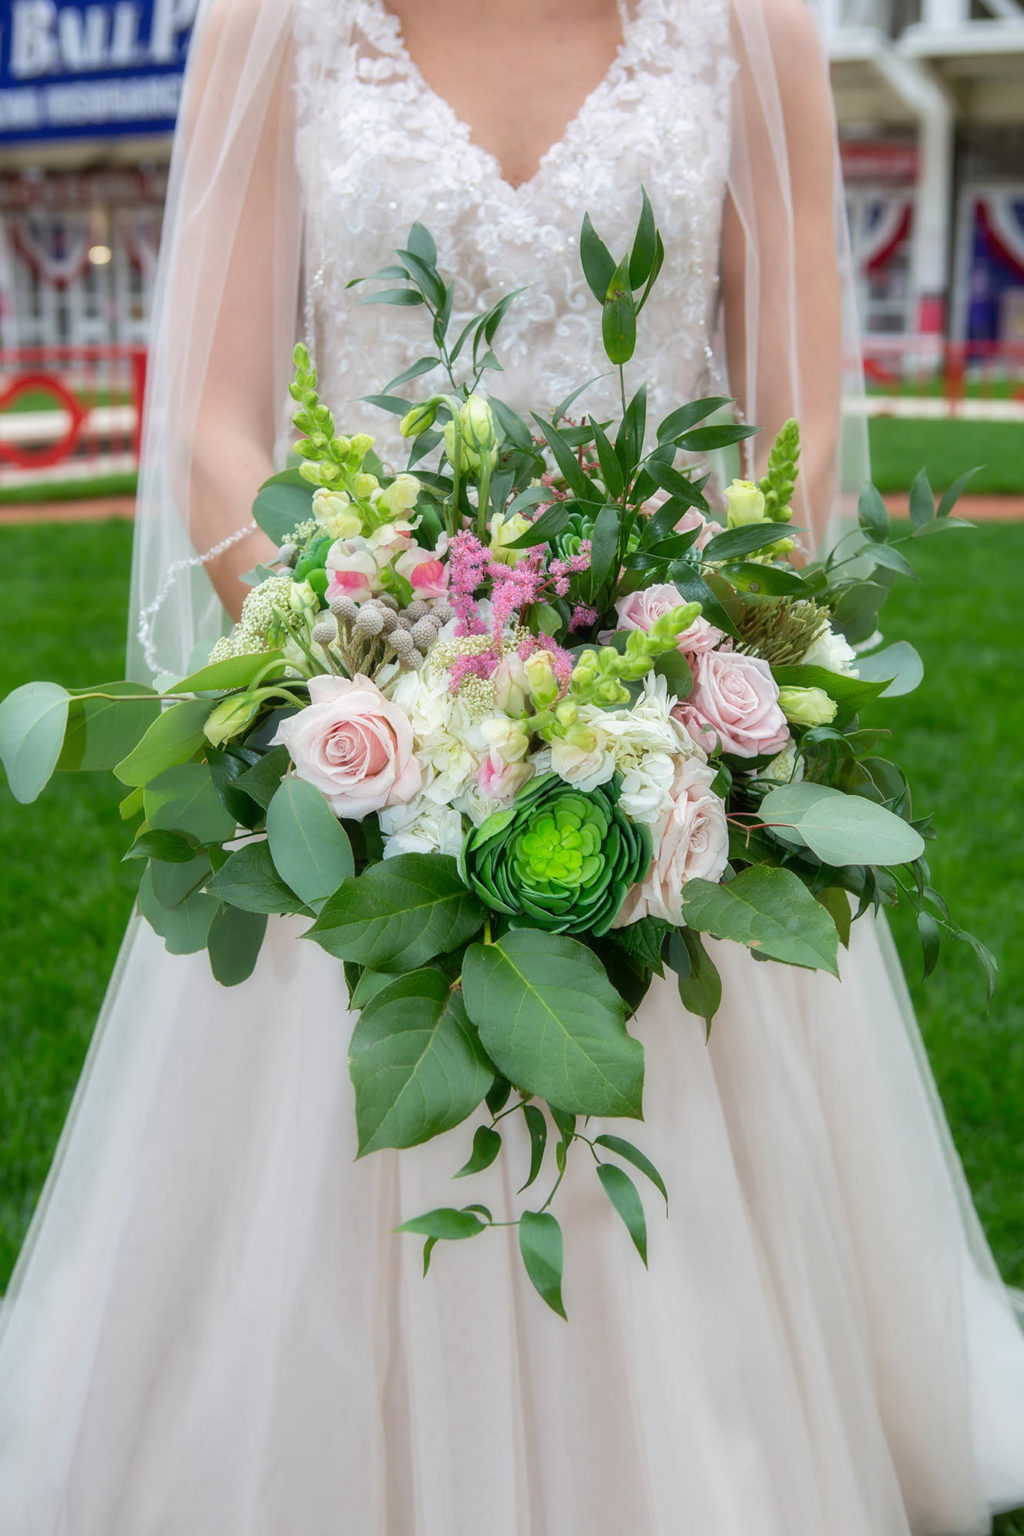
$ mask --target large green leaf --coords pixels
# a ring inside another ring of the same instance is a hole
[[[186,763],[167,769],[147,784],[144,791],[145,820],[155,830],[182,832],[194,838],[200,844],[220,843],[230,839],[236,831],[236,820],[224,806],[215,788],[208,765],[195,763]]]
[[[226,862],[209,883],[208,890],[223,902],[247,912],[267,914],[294,914],[306,910],[303,903],[277,873],[266,841],[261,840],[246,845],[231,854]]]
[[[209,876],[211,868],[209,859],[205,853],[184,862],[171,863],[155,860],[151,863],[148,873],[156,899],[165,907],[172,908],[179,905],[188,897],[194,894],[202,887]]]
[[[205,742],[203,727],[215,701],[208,699],[196,699],[177,703],[162,711],[133,750],[114,767],[115,777],[128,786],[143,786],[169,767],[188,762]]]
[[[300,476],[296,469],[289,469],[271,477],[260,489],[253,507],[253,516],[260,528],[278,545],[285,541],[296,526],[309,518],[314,488]]]
[[[480,1105],[495,1076],[469,1023],[460,993],[452,988],[439,970],[426,967],[401,977],[376,994],[360,1013],[349,1047],[349,1070],[355,1088],[359,1157],[385,1147],[403,1148],[418,1145],[461,1123]]]
[[[510,1081],[571,1113],[642,1117],[643,1050],[625,1029],[625,1006],[594,953],[574,939],[532,929],[519,929],[506,934],[496,944],[475,944],[467,953],[462,971],[467,1013],[478,1028],[486,1052]]]
[[[549,1307],[565,1320],[566,1313],[562,1297],[562,1283],[564,1264],[564,1247],[561,1229],[556,1218],[549,1213],[524,1212],[520,1220],[519,1229],[520,1252],[528,1275],[533,1285]]]
[[[160,701],[154,690],[132,682],[116,681],[97,685],[95,689],[73,690],[63,746],[57,767],[64,771],[110,771],[136,746],[160,712]],[[94,692],[122,697],[93,697]]]
[[[724,885],[693,879],[684,888],[684,916],[689,927],[721,939],[739,942],[767,957],[810,969],[822,969],[838,975],[837,957],[839,937],[830,915],[814,898],[800,879],[790,870],[762,865],[749,867]]]
[[[895,697],[907,695],[918,687],[924,676],[924,664],[916,648],[907,641],[899,641],[869,655],[858,657],[857,669],[861,679],[868,681],[889,680],[881,697]]]
[[[304,903],[316,910],[353,874],[355,868],[351,845],[347,835],[320,792],[311,785],[290,773],[282,782],[269,803],[266,820],[269,849],[278,873]]]
[[[222,985],[228,987],[239,985],[251,976],[255,968],[267,927],[267,915],[244,911],[234,906],[220,905],[211,921],[207,938],[211,969],[216,980]]]
[[[69,712],[70,696],[65,688],[50,682],[32,682],[12,691],[0,705],[0,754],[14,798],[24,805],[35,801],[51,778],[60,758]]]
[[[785,827],[825,863],[831,865],[872,864],[891,865],[914,861],[923,854],[925,845],[919,833],[903,819],[869,800],[816,784],[803,782],[784,785],[769,792],[761,804],[759,814],[764,822]]]
[[[352,960],[377,970],[404,971],[421,966],[438,954],[456,950],[481,927],[487,913],[461,880],[454,859],[442,855],[409,853],[373,865],[357,878],[347,880],[325,904],[309,936],[336,958]]]
[[[138,898],[140,911],[164,942],[168,951],[173,954],[189,954],[198,952],[206,948],[211,923],[220,906],[216,899],[201,892],[195,893],[171,907],[165,907],[155,893],[150,868],[146,869],[141,879]]]

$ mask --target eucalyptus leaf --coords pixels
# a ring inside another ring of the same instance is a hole
[[[231,838],[236,830],[236,819],[224,806],[213,783],[208,765],[188,763],[169,768],[148,782],[144,791],[145,814],[149,826],[155,830],[185,833],[201,844],[221,843]]]
[[[284,778],[267,809],[267,834],[270,853],[278,873],[304,904],[317,910],[353,873],[355,868],[351,845],[347,835],[320,792],[292,773]]]
[[[857,660],[857,671],[862,679],[868,681],[891,680],[880,697],[898,697],[911,693],[918,687],[924,677],[924,664],[917,650],[908,642],[901,641],[868,655],[859,656]]]
[[[267,915],[239,909],[237,906],[220,905],[211,920],[207,941],[211,970],[216,980],[225,987],[239,986],[253,974],[267,928]]]
[[[783,785],[769,792],[761,803],[759,814],[763,822],[783,825],[825,863],[834,866],[858,864],[898,865],[918,859],[924,852],[924,842],[919,833],[903,819],[871,801],[824,786],[805,782]]]
[[[269,478],[260,489],[253,506],[253,517],[259,527],[276,545],[280,545],[288,539],[295,527],[310,517],[314,487],[301,476],[297,469],[287,469]]]
[[[146,869],[140,882],[138,896],[139,910],[162,939],[169,953],[178,955],[197,953],[206,948],[212,921],[220,906],[216,899],[199,892],[168,908],[159,900],[154,889],[150,869]]]
[[[18,803],[29,804],[36,800],[54,773],[63,747],[71,699],[67,690],[57,684],[46,682],[31,682],[13,691],[0,703],[0,758],[6,771],[11,792]]]
[[[128,681],[118,681],[96,685],[94,689],[72,690],[66,730],[57,767],[62,771],[111,771],[138,743],[160,712],[160,699],[153,689]],[[96,693],[115,697],[95,697]]]
[[[210,875],[211,867],[207,854],[194,854],[188,861],[172,863],[156,860],[151,864],[148,873],[156,899],[165,907],[173,908],[201,889]]]

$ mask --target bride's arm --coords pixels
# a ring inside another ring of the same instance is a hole
[[[734,42],[741,69],[736,83],[733,162],[723,228],[723,301],[731,387],[747,420],[765,429],[753,446],[759,472],[776,431],[790,415],[800,417],[802,437],[800,524],[823,531],[835,493],[842,373],[842,327],[835,210],[836,140],[828,68],[817,25],[805,0],[734,0]]]
[[[188,456],[187,496],[190,536],[196,551],[205,552],[251,522],[251,503],[259,486],[273,471],[273,451],[280,407],[280,338],[274,330],[282,321],[279,265],[283,245],[292,237],[281,227],[282,219],[295,218],[293,179],[291,59],[289,50],[255,70],[247,106],[233,94],[236,84],[222,67],[223,60],[244,55],[247,0],[214,0],[200,37],[201,53],[195,64],[194,121],[183,126],[188,157],[225,157],[216,170],[197,170],[215,188],[219,176],[247,177],[244,194],[226,227],[211,232],[209,209],[200,221],[202,247],[184,259],[196,263],[193,279],[201,293],[194,313],[210,317],[197,346],[204,356],[194,432],[182,452]],[[239,577],[274,552],[268,537],[255,529],[205,566],[216,592],[233,619],[237,619],[246,590]],[[256,144],[239,152],[232,141],[245,139],[238,120],[240,113],[257,124]]]

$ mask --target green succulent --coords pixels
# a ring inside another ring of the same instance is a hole
[[[467,835],[461,857],[462,876],[489,907],[513,919],[513,927],[529,926],[562,933],[592,932],[599,936],[609,931],[631,885],[644,877],[651,862],[652,844],[648,827],[632,823],[619,808],[617,783],[606,784],[588,792],[579,791],[550,772],[528,783],[510,808],[496,813]]]

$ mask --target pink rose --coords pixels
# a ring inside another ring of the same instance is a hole
[[[652,831],[656,857],[645,879],[631,889],[613,926],[621,927],[650,915],[678,925],[682,920],[682,894],[687,881],[698,878],[718,883],[727,865],[729,835],[724,803],[713,791],[714,772],[695,758],[686,759],[678,765],[670,792],[673,806]]]
[[[360,820],[368,814],[410,801],[422,788],[422,771],[414,754],[412,726],[405,714],[362,675],[350,680],[320,674],[309,681],[310,706],[281,723],[271,745],[285,744],[299,777],[320,790],[336,816]]]
[[[687,701],[678,705],[672,714],[686,727],[697,744],[710,755],[719,740],[723,751],[745,757],[779,753],[789,740],[789,726],[779,704],[779,691],[767,662],[760,658],[727,650],[710,650],[697,657],[694,689]]]
[[[656,620],[683,604],[683,599],[675,586],[670,584],[656,584],[617,600],[615,608],[622,628],[649,631]],[[724,637],[721,631],[700,616],[678,636],[678,650],[692,658],[717,645]]]
[[[686,533],[697,527],[700,531],[694,545],[698,551],[702,551],[715,536],[724,531],[720,524],[708,519],[696,508],[688,508],[676,524],[674,529],[678,533]]]

